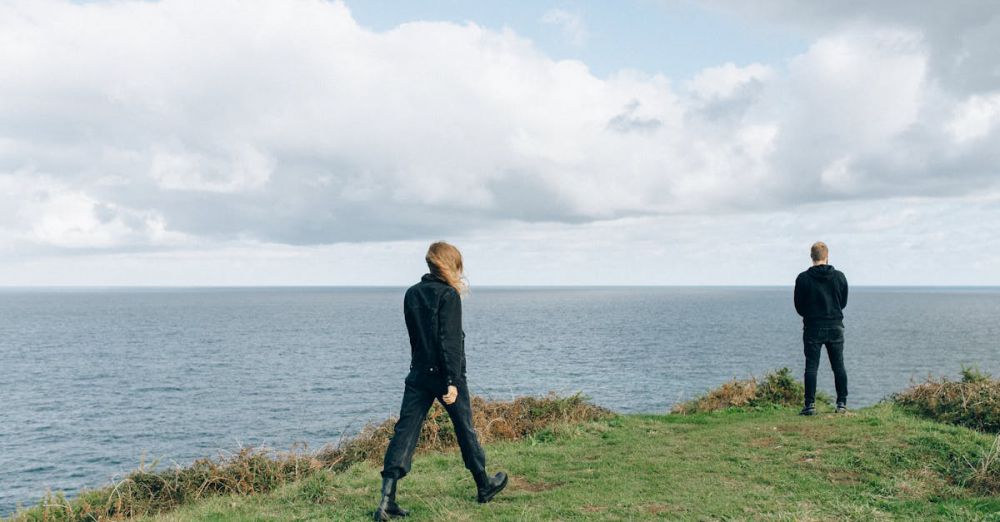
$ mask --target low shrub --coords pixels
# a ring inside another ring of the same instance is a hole
[[[245,448],[233,454],[214,459],[201,459],[188,466],[156,471],[156,464],[139,468],[111,486],[97,490],[86,491],[69,501],[61,494],[48,493],[37,505],[14,515],[13,521],[79,521],[120,520],[168,511],[182,504],[206,497],[225,494],[244,495],[267,493],[286,483],[306,478],[319,469],[341,471],[353,464],[365,461],[380,463],[393,431],[395,419],[368,425],[356,436],[313,453],[303,451],[278,453],[264,448]],[[544,397],[523,397],[507,402],[473,398],[474,424],[482,443],[504,440],[519,440],[561,424],[590,421],[612,416],[611,412],[590,403],[580,394],[562,398],[551,394]],[[454,430],[444,408],[435,402],[422,429],[418,451],[437,451],[457,447]]]
[[[986,432],[996,433],[1000,432],[1000,380],[994,379],[988,374],[973,368],[962,368],[962,379],[957,381],[946,378],[928,378],[925,382],[916,384],[905,390],[892,396],[891,400],[906,410],[919,415],[943,422],[964,426]]]
[[[982,371],[976,367],[967,367],[963,366],[961,370],[962,382],[965,383],[973,383],[986,382],[990,381],[992,377],[989,373]]]
[[[735,407],[748,408],[801,406],[804,395],[804,385],[793,377],[789,369],[787,367],[767,373],[761,381],[754,377],[744,380],[731,380],[699,397],[673,406],[670,413],[685,414],[716,411]],[[817,393],[817,402],[830,404],[830,397],[822,393]]]

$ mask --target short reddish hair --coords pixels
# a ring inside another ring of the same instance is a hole
[[[819,261],[828,259],[828,247],[824,242],[820,241],[815,243],[811,247],[810,252],[810,256],[813,261]]]

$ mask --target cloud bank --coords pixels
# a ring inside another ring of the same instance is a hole
[[[812,45],[786,63],[712,64],[691,79],[626,70],[598,78],[581,61],[551,59],[515,31],[418,20],[381,33],[359,26],[343,2],[244,0],[74,3],[54,0],[9,0],[0,4],[0,247],[7,252],[152,252],[229,243],[310,246],[497,234],[499,230],[586,226],[646,219],[661,224],[732,216],[792,213],[834,202],[846,221],[864,205],[905,201],[917,210],[928,201],[950,206],[997,194],[1000,153],[1000,63],[992,45],[1000,39],[1000,9],[985,1],[954,9],[911,8],[909,3],[812,4],[801,11],[777,0],[752,15],[813,31]],[[551,13],[551,22],[568,31],[576,20]],[[739,4],[720,2],[718,7],[745,16]]]

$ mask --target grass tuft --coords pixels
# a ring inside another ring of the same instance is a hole
[[[804,395],[804,386],[792,376],[789,369],[787,367],[767,373],[761,381],[754,377],[744,380],[732,380],[690,401],[674,405],[670,413],[687,414],[717,411],[732,408],[748,408],[787,407],[801,405]],[[830,398],[820,392],[817,396],[817,402],[830,404]]]
[[[959,425],[990,433],[1000,433],[1000,380],[994,379],[988,374],[973,368],[962,368],[962,380],[956,381],[945,378],[936,379],[928,378],[925,382],[916,384],[905,390],[892,396],[893,401],[907,411],[942,422]]]
[[[980,492],[993,495],[1000,494],[1000,435],[997,435],[990,449],[985,452],[976,462],[970,465],[972,469],[967,482],[968,486]]]
[[[12,519],[16,521],[82,521],[117,520],[166,511],[182,504],[217,495],[247,495],[270,492],[282,485],[306,477],[312,472],[323,467],[324,463],[312,456],[300,453],[279,453],[263,448],[244,448],[235,453],[214,459],[199,459],[189,466],[157,471],[155,462],[148,466],[144,464],[121,480],[106,488],[85,492],[73,500],[68,500],[60,493],[50,493],[35,507],[17,514]]]
[[[963,383],[981,383],[990,381],[992,377],[989,373],[982,371],[975,366],[969,367],[962,366],[961,373]]]
[[[166,512],[198,500],[223,495],[247,496],[269,493],[286,484],[306,479],[301,495],[315,502],[331,502],[326,482],[329,475],[316,474],[316,470],[343,471],[358,462],[380,462],[393,431],[395,418],[380,423],[368,425],[355,437],[312,453],[297,451],[280,453],[264,448],[245,448],[233,454],[213,459],[201,459],[186,467],[157,470],[155,462],[148,466],[143,465],[113,485],[102,489],[82,492],[75,500],[68,500],[60,493],[49,493],[35,507],[16,513],[12,519],[16,522],[78,522],[120,520]],[[551,394],[544,397],[521,397],[509,402],[490,401],[473,397],[474,424],[482,443],[519,440],[535,436],[550,437],[553,429],[568,423],[577,423],[611,417],[611,412],[590,403],[580,394],[564,398]],[[435,402],[424,424],[418,448],[420,452],[439,451],[456,447],[455,432],[444,408]]]

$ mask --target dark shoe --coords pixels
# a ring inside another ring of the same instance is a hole
[[[807,404],[799,413],[799,415],[806,416],[811,416],[816,414],[816,412],[814,404]]]
[[[838,402],[836,406],[836,413],[840,414],[848,412],[847,411],[846,403],[842,402]]]
[[[394,503],[390,502],[386,510],[385,511],[389,516],[394,518],[399,517],[405,517],[409,515],[409,511],[402,508]]]
[[[379,505],[373,513],[374,520],[381,522],[389,521],[393,516],[390,511],[390,505],[395,503],[393,498],[397,480],[394,478],[384,477],[381,490],[381,499]]]
[[[388,505],[386,511],[391,517],[405,517],[409,515],[409,511],[402,508],[396,503],[396,489],[398,484],[398,480],[393,483],[389,497]]]
[[[480,503],[487,503],[505,488],[508,482],[508,475],[503,472],[499,472],[491,478],[485,473],[479,474],[474,477],[477,487],[477,501]]]

